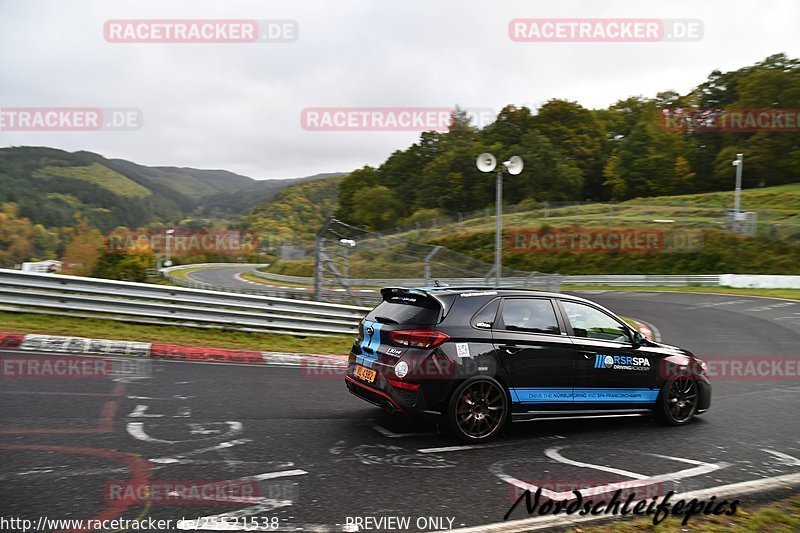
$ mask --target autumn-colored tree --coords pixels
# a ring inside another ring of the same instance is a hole
[[[103,251],[105,245],[103,236],[99,230],[91,226],[85,219],[81,219],[71,231],[70,240],[64,254],[62,271],[68,274],[88,276],[93,272]]]

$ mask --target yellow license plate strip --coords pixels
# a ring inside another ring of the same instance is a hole
[[[376,375],[376,371],[367,368],[360,365],[356,365],[355,376],[361,379],[370,383],[374,382]]]

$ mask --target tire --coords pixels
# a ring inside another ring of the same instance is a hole
[[[466,381],[458,386],[450,398],[446,414],[447,424],[450,430],[459,440],[469,443],[480,443],[488,441],[501,432],[509,417],[509,399],[504,387],[495,380],[487,378],[475,378]]]
[[[695,379],[690,375],[683,375],[669,379],[664,385],[658,398],[657,413],[660,420],[669,425],[680,426],[687,424],[695,417],[700,398],[699,388]]]

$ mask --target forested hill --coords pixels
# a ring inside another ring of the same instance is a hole
[[[686,95],[667,90],[651,98],[631,96],[604,109],[592,110],[566,100],[550,100],[536,111],[511,105],[502,109],[494,122],[479,130],[471,125],[466,113],[458,112],[448,133],[425,132],[410,148],[396,151],[377,168],[367,166],[350,174],[340,185],[336,216],[343,221],[379,229],[446,214],[483,209],[494,204],[494,175],[480,173],[474,165],[478,154],[491,151],[501,162],[513,154],[523,157],[526,169],[519,175],[505,177],[504,200],[512,205],[525,201],[623,200],[639,197],[732,190],[735,171],[731,164],[737,153],[744,153],[744,188],[800,182],[800,61],[778,53],[756,64],[728,72],[713,71],[709,77]],[[767,117],[767,125],[753,122],[755,110],[783,110],[787,113]]]
[[[338,175],[324,174],[296,179],[259,181],[227,171],[169,167],[150,167],[119,159],[107,159],[96,153],[81,151],[72,153],[45,147],[15,147],[0,149],[0,203],[15,203],[20,216],[47,227],[73,226],[79,218],[104,231],[120,226],[136,228],[154,221],[178,221],[187,217],[227,217],[246,213],[256,204],[272,197],[288,185]]]

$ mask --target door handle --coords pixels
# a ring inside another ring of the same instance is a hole
[[[584,351],[582,353],[586,360],[590,359],[595,358],[597,354],[596,352],[588,352]]]
[[[512,355],[516,353],[522,349],[521,347],[514,345],[502,345],[499,347],[507,353],[507,354]]]

